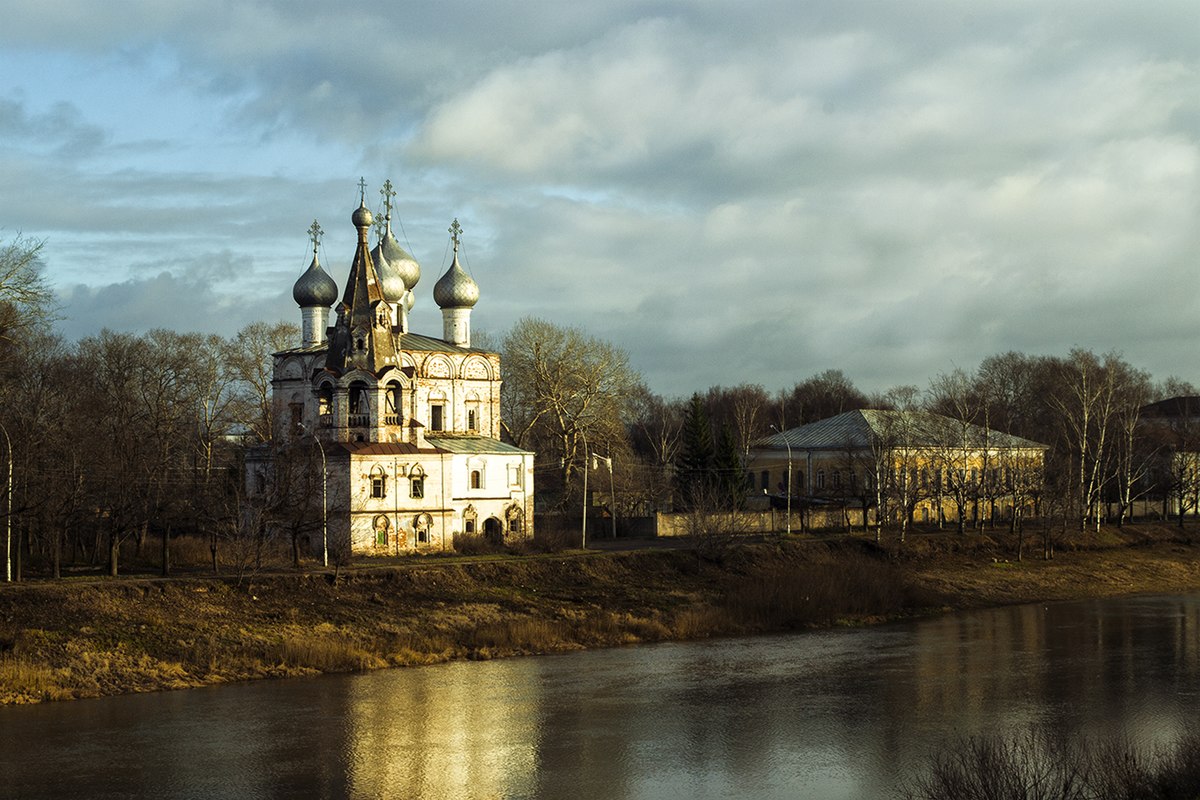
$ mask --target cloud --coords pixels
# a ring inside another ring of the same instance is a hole
[[[47,274],[68,296],[75,330],[167,320],[174,326],[231,332],[252,319],[296,315],[286,294],[311,255],[304,231],[315,216],[327,231],[322,259],[339,284],[355,243],[348,223],[362,173],[374,189],[387,176],[398,184],[398,220],[424,270],[414,325],[436,334],[441,321],[427,294],[446,262],[446,226],[457,215],[468,229],[464,251],[483,292],[475,324],[498,332],[528,313],[576,326],[626,347],[656,390],[681,395],[714,383],[787,384],[825,368],[841,368],[867,388],[925,381],[932,373],[1008,349],[1061,353],[1073,345],[1119,350],[1156,373],[1188,363],[1200,197],[1200,63],[1191,2],[1018,4],[996,1],[673,3],[450,2],[428,7],[345,7],[275,0],[214,8],[147,0],[110,5],[60,0],[52,8],[19,0],[6,9],[4,65],[37,64],[0,104],[0,182],[0,221],[47,240]],[[194,301],[170,314],[178,296]]]

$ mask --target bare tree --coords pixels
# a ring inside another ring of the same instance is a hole
[[[642,388],[641,376],[629,365],[627,353],[611,344],[589,336],[575,328],[564,328],[536,318],[525,318],[517,322],[503,339],[502,356],[507,378],[501,397],[505,434],[518,446],[536,449],[540,460],[560,463],[561,491],[560,506],[566,508],[567,496],[582,475],[588,450],[612,456],[628,454],[627,419]]]

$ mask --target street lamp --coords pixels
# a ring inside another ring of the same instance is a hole
[[[591,453],[591,464],[593,469],[598,469],[597,462],[604,462],[610,474],[610,507],[611,529],[611,537],[616,540],[616,518],[615,513],[616,507],[615,482],[613,464],[613,460],[611,456],[607,457]]]
[[[311,431],[302,423],[297,423],[298,427],[305,433],[310,436],[320,453],[322,466],[322,564],[326,568],[328,564],[327,493],[327,464],[323,443],[316,437],[315,432]]]
[[[6,442],[6,448],[8,464],[7,469],[7,483],[5,525],[5,582],[11,582],[13,578],[13,560],[11,550],[11,529],[13,482],[13,454],[11,440],[5,426],[0,423],[0,431],[3,431]]]
[[[791,514],[792,480],[793,468],[792,453],[789,439],[772,423],[769,428],[776,431],[784,441],[787,448],[788,459],[787,464],[787,470],[786,489],[787,493],[786,508],[787,519],[786,524],[786,532],[790,537],[791,531]]]

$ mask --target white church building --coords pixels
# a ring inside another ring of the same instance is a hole
[[[456,219],[450,229],[454,251],[452,263],[433,288],[433,299],[442,310],[443,328],[441,338],[410,332],[408,322],[421,267],[399,244],[391,232],[391,183],[383,188],[385,215],[373,250],[367,242],[374,220],[362,197],[351,219],[357,231],[357,246],[340,302],[335,281],[322,269],[317,255],[321,230],[315,221],[310,229],[314,259],[292,289],[301,311],[302,331],[299,346],[274,354],[273,386],[274,450],[315,440],[325,468],[324,510],[326,534],[317,533],[314,549],[344,547],[360,555],[451,549],[457,534],[481,534],[496,542],[533,536],[533,454],[500,441],[500,356],[471,346],[471,312],[479,298],[479,287],[459,263],[460,228]]]

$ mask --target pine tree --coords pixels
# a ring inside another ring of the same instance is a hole
[[[708,414],[699,394],[693,395],[685,411],[679,453],[676,462],[677,507],[690,508],[712,489],[715,463],[711,426]]]
[[[714,470],[717,484],[719,488],[718,497],[729,509],[740,510],[744,507],[749,485],[748,481],[732,428],[724,422],[721,426],[714,457]]]

